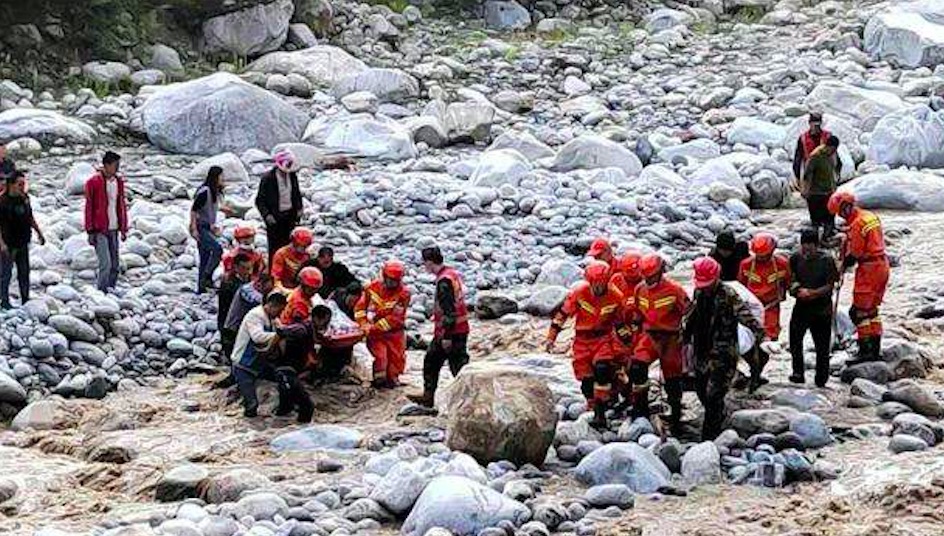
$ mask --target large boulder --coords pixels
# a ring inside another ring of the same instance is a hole
[[[65,187],[67,195],[83,195],[86,183],[96,172],[95,166],[87,162],[75,162],[69,169],[66,176]]]
[[[90,126],[76,119],[64,116],[56,111],[28,108],[14,108],[0,113],[0,143],[5,144],[13,140],[26,137],[35,139],[45,144],[62,138],[72,143],[88,144],[93,142],[96,136],[95,130]]]
[[[6,403],[16,406],[20,406],[26,403],[27,399],[27,393],[24,387],[13,378],[0,370],[0,402]]]
[[[435,527],[445,529],[455,536],[475,536],[483,529],[496,526],[501,522],[507,521],[516,526],[520,525],[530,518],[531,513],[527,506],[509,498],[494,490],[466,478],[457,476],[443,476],[435,479],[428,484],[416,502],[411,513],[403,524],[402,533],[407,536],[422,536]]]
[[[397,161],[414,158],[419,154],[408,128],[394,121],[379,116],[376,120],[362,114],[333,121],[321,129],[310,126],[305,135],[305,142],[323,146],[328,154],[340,154],[352,157]]]
[[[658,151],[657,156],[662,162],[669,163],[693,163],[713,159],[721,156],[720,146],[715,142],[709,139],[703,138],[699,138],[681,144],[666,146]]]
[[[261,57],[246,67],[246,71],[270,74],[298,74],[309,80],[315,86],[330,86],[349,76],[363,71],[368,68],[365,63],[340,48],[327,45],[320,45],[297,51],[289,52],[274,52]]]
[[[131,68],[123,63],[103,61],[95,61],[84,64],[82,68],[82,72],[85,77],[96,82],[111,85],[115,85],[129,78],[131,74]]]
[[[741,437],[746,438],[759,433],[779,434],[788,430],[790,426],[790,418],[794,414],[784,409],[742,409],[734,412],[730,417],[730,427],[737,431]]]
[[[39,431],[65,428],[75,423],[77,418],[74,408],[70,408],[64,399],[57,397],[48,398],[31,403],[20,411],[12,421],[11,428],[18,431],[29,430]]]
[[[944,62],[944,5],[938,0],[921,0],[892,4],[886,9],[872,16],[865,27],[863,45],[865,50],[877,58],[908,68],[915,68],[923,66],[932,68]]]
[[[635,153],[623,146],[601,136],[593,134],[585,134],[567,143],[561,148],[553,162],[552,169],[559,172],[566,172],[579,169],[594,169],[612,167],[622,169],[627,176],[637,176],[642,170],[642,165]]]
[[[542,265],[534,285],[540,286],[544,285],[548,286],[569,287],[583,278],[583,271],[578,265],[571,261],[566,259],[547,259]]]
[[[417,499],[423,491],[428,480],[422,475],[410,464],[406,462],[400,462],[391,469],[377,484],[371,492],[369,498],[373,500],[394,514],[401,515],[410,511]]]
[[[841,186],[840,190],[853,192],[860,206],[867,208],[909,210],[932,212],[944,212],[944,177],[928,173],[899,169],[894,171],[869,173]]]
[[[861,88],[837,81],[828,80],[819,83],[807,97],[805,102],[808,108],[840,117],[848,121],[863,131],[871,131],[882,117],[888,114],[906,108],[907,104],[897,95],[885,91]]]
[[[498,30],[523,30],[528,28],[531,23],[531,17],[529,11],[514,0],[488,0],[485,4],[485,22],[487,27]]]
[[[308,122],[308,116],[269,92],[245,82],[237,76],[226,73],[217,73],[206,77],[161,88],[148,99],[142,110],[145,130],[151,142],[166,151],[191,154],[214,155],[226,152],[241,153],[249,149],[269,150],[279,143],[298,141]]]
[[[650,451],[635,443],[610,443],[592,452],[580,462],[575,471],[575,475],[582,484],[593,486],[607,484],[625,484],[637,493],[651,493],[668,484],[671,473],[661,460]]]
[[[706,441],[689,448],[686,452],[681,463],[681,474],[688,483],[696,485],[705,484],[716,484],[721,482],[721,457],[718,448],[714,442]]]
[[[454,143],[481,143],[491,141],[491,129],[495,114],[495,108],[488,104],[476,102],[449,103],[441,120],[446,130],[449,140]]]
[[[176,466],[162,475],[155,488],[155,499],[160,502],[173,502],[199,496],[199,489],[201,485],[209,476],[209,472],[203,467],[191,464]]]
[[[753,146],[757,146],[764,145],[768,147],[773,147],[779,145],[782,141],[786,133],[786,129],[782,126],[752,117],[739,117],[733,122],[726,135],[728,143],[741,143]]]
[[[471,183],[475,186],[490,187],[496,188],[505,185],[518,186],[522,178],[530,174],[533,168],[529,160],[516,150],[512,149],[489,150],[479,158],[474,172],[470,178]]]
[[[210,168],[217,165],[223,169],[224,182],[228,184],[247,184],[249,181],[249,175],[243,163],[235,153],[224,153],[203,160],[193,167],[190,173],[191,180],[196,181],[204,181]]]
[[[552,393],[544,380],[524,371],[507,368],[485,368],[465,367],[450,389],[447,407],[448,419],[446,443],[450,449],[467,453],[483,465],[494,461],[509,460],[519,466],[526,463],[538,466],[542,465],[554,438],[558,418]]]
[[[881,397],[885,401],[889,401],[902,403],[908,406],[917,413],[929,417],[938,419],[944,417],[944,404],[930,391],[914,383],[902,383],[904,384],[890,389]]]
[[[236,501],[244,492],[261,489],[272,487],[272,483],[267,477],[248,469],[233,469],[205,480],[202,489],[203,496],[208,503],[219,504]]]
[[[864,149],[859,140],[861,129],[850,121],[832,114],[823,114],[823,128],[839,138],[840,142],[839,156],[843,161],[842,177],[847,179],[854,171],[854,162],[850,166],[843,154],[860,159],[864,157]],[[784,138],[781,146],[792,156],[795,152],[799,138],[809,127],[808,116],[803,116],[795,119],[787,126]]]
[[[875,162],[893,167],[902,166],[933,168],[944,168],[944,111],[933,111],[929,107],[922,105],[914,108],[888,114],[879,121],[872,134],[867,152],[868,158]]]
[[[678,10],[665,8],[658,8],[644,17],[646,31],[652,34],[678,26],[687,26],[694,22],[695,18],[690,14],[686,12]]]
[[[360,91],[367,91],[379,98],[381,102],[402,102],[417,97],[419,93],[419,83],[414,77],[399,69],[370,68],[346,76],[335,83],[332,89],[334,96],[338,98]]]
[[[779,207],[789,194],[789,186],[786,181],[772,172],[761,172],[747,183],[747,188],[750,194],[750,207],[757,209],[769,209]]]
[[[555,154],[554,150],[536,138],[530,132],[509,130],[504,132],[496,138],[488,148],[488,152],[504,149],[512,149],[517,151],[532,162],[546,158],[553,157]]]
[[[208,52],[226,52],[245,57],[257,55],[276,50],[287,41],[289,24],[295,9],[292,0],[276,0],[269,3],[261,3],[245,9],[224,14],[206,20],[202,26],[205,45]]]
[[[47,324],[69,339],[75,341],[81,341],[91,343],[96,343],[100,341],[100,336],[96,330],[90,325],[84,321],[76,317],[62,314],[57,314],[50,317],[47,322]]]
[[[729,198],[736,198],[746,203],[750,201],[751,195],[745,183],[734,164],[728,159],[724,157],[718,157],[703,163],[691,174],[690,185],[697,187],[706,188],[713,200],[721,202],[727,199],[714,198],[712,190],[722,186]]]

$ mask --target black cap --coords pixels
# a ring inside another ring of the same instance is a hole
[[[720,249],[730,250],[734,249],[736,245],[736,241],[734,236],[731,231],[723,231],[717,235],[716,240],[716,247]]]
[[[821,112],[810,112],[809,115],[809,122],[817,122],[821,123],[823,120],[823,116]]]
[[[819,237],[818,232],[814,229],[804,229],[801,231],[800,244],[812,244],[819,245]]]

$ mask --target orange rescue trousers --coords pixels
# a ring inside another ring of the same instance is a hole
[[[764,315],[764,327],[767,337],[772,341],[776,341],[779,337],[781,329],[780,320],[780,304],[776,303],[765,308]]]
[[[856,326],[858,339],[881,336],[883,332],[882,324],[879,314],[879,307],[883,301],[889,278],[889,263],[886,257],[876,259],[858,263],[855,273],[855,279],[853,293],[853,305],[857,313]]]
[[[659,359],[664,379],[674,379],[684,376],[684,367],[682,353],[681,333],[677,332],[645,332],[640,338],[635,350],[633,360],[648,365]]]
[[[373,369],[375,377],[383,375],[387,380],[396,381],[405,370],[406,360],[406,333],[401,330],[394,333],[372,334],[367,337],[366,343],[369,351],[374,358]]]

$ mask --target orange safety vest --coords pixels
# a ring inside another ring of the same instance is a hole
[[[783,301],[790,285],[791,277],[788,258],[775,254],[766,262],[758,261],[754,255],[740,263],[738,281],[747,288],[766,306]]]
[[[288,295],[287,304],[280,317],[280,321],[285,325],[302,322],[308,320],[311,314],[312,304],[311,299],[304,295],[301,288],[296,288]]]
[[[563,305],[555,316],[553,324],[561,328],[570,316],[575,318],[575,329],[578,339],[582,336],[597,337],[611,333],[615,323],[619,320],[624,298],[622,293],[612,284],[608,285],[606,293],[602,296],[596,296],[593,292],[590,284],[583,280],[567,296]]]
[[[453,289],[456,320],[454,326],[448,330],[443,326],[444,314],[438,303],[434,304],[433,316],[434,324],[434,337],[440,337],[446,335],[459,335],[468,334],[470,330],[468,310],[465,298],[464,288],[461,277],[457,271],[450,267],[443,267],[436,278],[436,286],[443,280],[448,280]]]
[[[252,273],[253,277],[265,270],[266,261],[264,256],[259,252],[253,249],[245,249],[238,246],[224,253],[222,260],[223,267],[226,274],[232,273],[234,268],[235,258],[238,254],[243,254],[249,257],[252,263],[253,269]]]
[[[355,321],[363,328],[372,325],[371,336],[377,331],[384,334],[403,331],[407,312],[411,297],[409,292],[402,284],[396,288],[391,290],[385,287],[381,280],[373,280],[366,287],[355,305],[354,312]]]
[[[281,248],[275,253],[272,261],[271,274],[278,285],[284,288],[292,289],[297,286],[296,276],[301,266],[310,259],[310,255],[306,252],[297,252],[293,246],[289,245]]]
[[[885,256],[885,245],[883,232],[880,219],[874,213],[856,207],[850,218],[846,246],[846,254],[855,257],[860,263],[878,259]]]
[[[682,319],[689,305],[689,298],[683,287],[668,277],[664,277],[655,286],[649,287],[644,281],[637,285],[635,292],[635,301],[641,318],[644,331],[680,332]]]

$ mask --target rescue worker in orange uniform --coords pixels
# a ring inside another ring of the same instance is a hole
[[[280,317],[281,324],[286,325],[307,321],[311,314],[312,300],[318,293],[323,283],[323,274],[315,267],[306,267],[299,272],[298,279],[299,284],[289,295],[287,304]]]
[[[641,333],[637,321],[639,314],[635,299],[635,289],[643,280],[639,269],[640,253],[636,251],[629,251],[620,256],[617,262],[618,272],[612,276],[611,283],[623,294],[624,300],[621,310],[622,323],[617,330],[617,361],[618,367],[616,388],[622,399],[621,408],[633,406],[634,416],[643,416],[648,417],[648,415],[634,415],[637,406],[634,402],[633,383],[629,379],[632,374],[647,374],[648,368],[638,363],[635,371],[632,366],[632,358]]]
[[[383,264],[379,278],[370,282],[364,290],[354,308],[354,318],[365,334],[367,347],[374,359],[373,366],[373,384],[375,388],[393,388],[399,386],[399,376],[404,372],[406,361],[406,346],[405,321],[411,298],[410,294],[402,282],[405,271],[405,265],[397,260],[389,260]]]
[[[618,270],[618,260],[613,251],[609,241],[602,237],[598,237],[592,241],[587,253],[587,256],[594,258],[596,260],[607,263],[610,267],[612,273],[616,273]]]
[[[617,352],[614,330],[618,326],[624,299],[623,294],[610,282],[611,272],[609,265],[605,262],[594,260],[584,270],[584,279],[570,291],[563,304],[553,317],[547,337],[546,345],[548,352],[553,352],[556,339],[569,318],[575,317],[575,336],[572,346],[574,374],[581,385],[581,389],[594,413],[592,425],[598,428],[606,428],[606,411],[615,377]]]
[[[421,253],[424,268],[436,277],[436,285],[433,311],[434,335],[424,359],[424,389],[422,394],[411,394],[406,397],[415,403],[433,408],[441,370],[443,365],[448,362],[452,373],[455,377],[469,361],[467,346],[468,336],[470,331],[468,307],[465,300],[465,291],[461,276],[454,268],[446,266],[440,249],[436,246],[424,248]]]
[[[640,415],[648,415],[648,367],[652,362],[659,360],[670,410],[669,423],[676,430],[681,420],[684,368],[681,339],[682,320],[689,307],[690,299],[682,286],[665,275],[664,260],[657,254],[647,254],[640,259],[640,271],[644,281],[637,286],[635,300],[642,332],[635,349],[631,371],[636,406],[634,413]]]
[[[768,233],[759,233],[749,242],[752,256],[741,262],[738,275],[738,281],[754,294],[764,307],[764,327],[767,338],[775,342],[779,337],[781,329],[780,320],[780,305],[785,299],[791,283],[791,276],[788,257],[774,253],[777,246],[776,238]],[[766,382],[762,374],[769,357],[758,345],[754,351],[745,358],[751,368],[750,388],[752,392]]]
[[[297,274],[302,265],[311,259],[308,249],[313,241],[313,232],[306,228],[295,228],[290,235],[290,244],[279,249],[272,258],[271,274],[276,282],[276,287],[280,289],[294,289],[297,285]]]
[[[247,255],[252,263],[252,277],[254,278],[264,271],[266,266],[265,256],[254,248],[256,232],[254,228],[250,226],[237,226],[234,230],[233,236],[236,243],[235,247],[224,253],[222,260],[225,275],[231,273],[234,267],[234,260],[238,254],[242,254]]]
[[[855,196],[848,192],[835,192],[828,201],[828,208],[831,214],[838,215],[846,221],[849,227],[843,244],[840,257],[843,271],[856,264],[853,294],[853,303],[849,311],[850,318],[856,326],[859,354],[855,362],[874,361],[881,359],[881,339],[883,328],[879,313],[879,307],[883,301],[889,278],[890,266],[885,250],[883,230],[878,216],[871,212],[857,207]]]

